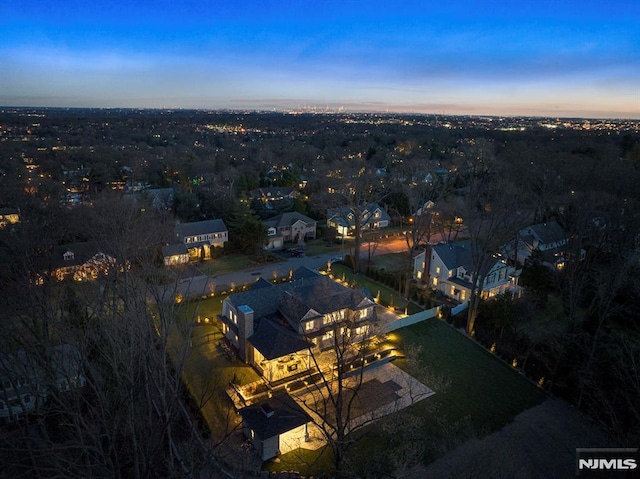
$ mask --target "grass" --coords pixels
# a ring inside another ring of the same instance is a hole
[[[306,256],[315,256],[335,252],[339,252],[341,248],[340,244],[328,243],[324,240],[320,239],[314,239],[306,242],[305,251]]]
[[[264,264],[265,263],[258,263],[255,256],[237,253],[227,254],[222,256],[198,263],[196,266],[204,273],[212,276],[235,272]],[[265,261],[270,262],[280,261],[282,259],[277,256],[265,251]]]
[[[352,462],[364,468],[367,461],[391,462],[394,457],[399,457],[409,441],[420,441],[421,461],[428,463],[473,437],[480,437],[500,429],[510,422],[520,413],[542,402],[545,394],[510,367],[445,323],[434,318],[394,332],[391,337],[400,351],[417,351],[419,355],[418,369],[410,372],[437,393],[433,396],[420,402],[403,411],[382,419],[358,432],[359,439],[348,452]],[[295,470],[305,475],[317,475],[322,467],[332,469],[331,451],[327,450],[322,456],[316,457],[306,451],[293,451],[280,457],[280,464],[269,464],[266,469],[270,471]],[[407,370],[411,369],[406,359],[395,361],[397,365]],[[402,436],[404,430],[410,430],[413,435],[409,440]],[[398,435],[394,438],[390,430],[395,430]],[[398,420],[404,424],[398,431]],[[361,470],[355,474],[367,475]]]
[[[454,422],[468,416],[475,430],[479,433],[493,432],[508,424],[517,414],[538,404],[544,400],[545,393],[532,384],[512,368],[443,322],[433,318],[412,326],[396,331],[400,349],[405,349],[409,346],[420,346],[420,362],[424,370],[428,372],[427,378],[438,375],[449,380],[449,384],[429,400],[416,404],[416,408],[434,407],[440,417],[445,417]],[[438,422],[429,416],[426,423],[427,429],[434,430],[438,429]],[[399,366],[406,366],[406,362],[399,362]]]
[[[179,356],[184,350],[187,340],[186,331],[189,331],[190,346],[184,360],[183,379],[195,402],[201,409],[202,415],[210,429],[214,438],[219,437],[236,425],[238,419],[235,413],[229,414],[229,409],[232,405],[224,390],[231,381],[243,385],[257,380],[258,376],[254,369],[236,359],[230,360],[216,347],[223,334],[218,327],[217,315],[221,313],[224,295],[203,300],[182,303],[178,316],[178,320],[182,328],[176,329],[170,339],[174,352],[173,357],[175,364],[180,364],[181,360]],[[202,321],[189,330],[187,325],[195,322],[198,318]],[[209,323],[204,323],[205,318],[209,319]]]
[[[372,262],[374,267],[378,269],[383,269],[389,272],[402,272],[406,269],[407,263],[407,259],[408,255],[405,251],[401,253],[394,253],[379,255],[374,256]]]

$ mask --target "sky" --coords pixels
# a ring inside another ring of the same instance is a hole
[[[244,109],[281,110],[307,108],[448,114],[503,115],[640,119],[640,0],[489,0],[407,1],[299,0],[52,0],[8,1],[0,1],[0,106]]]

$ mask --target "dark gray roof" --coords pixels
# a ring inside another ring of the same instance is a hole
[[[254,318],[258,318],[272,314],[277,311],[279,304],[279,288],[269,283],[268,286],[262,283],[256,288],[229,296],[229,300],[236,308],[243,305],[249,305],[254,311]]]
[[[298,212],[285,212],[287,213],[282,213],[272,218],[262,221],[267,228],[272,227],[278,228],[283,227],[290,227],[298,221],[301,221],[308,225],[316,223],[316,221]]]
[[[544,244],[552,243],[566,239],[566,235],[564,231],[560,225],[556,221],[551,221],[551,222],[534,225],[530,227],[531,231],[536,235],[539,241]]]
[[[296,274],[290,284],[283,285],[284,291],[281,300],[280,312],[291,322],[300,322],[302,318],[309,310],[313,310],[320,314],[326,314],[345,308],[356,309],[365,298],[373,303],[373,299],[369,292],[363,289],[352,289],[335,282],[325,275],[316,274],[312,276],[303,270],[296,279]]]
[[[262,318],[258,323],[253,335],[247,339],[266,359],[270,360],[311,348],[315,345],[306,341],[299,335],[272,320],[267,318]]]
[[[464,241],[447,243],[434,246],[433,250],[440,258],[446,267],[450,270],[455,269],[462,266],[469,270],[473,262],[471,248],[471,243],[468,239]]]
[[[55,249],[51,264],[54,269],[65,267],[84,265],[84,264],[98,254],[108,254],[95,244],[90,242],[83,242],[59,246]],[[64,256],[67,252],[72,253],[72,256],[65,260]]]
[[[262,288],[268,288],[273,287],[273,284],[261,277],[250,287],[250,290],[256,290]]]
[[[0,215],[8,215],[19,214],[19,210],[15,208],[6,207],[2,207],[1,209],[0,207]]]
[[[226,232],[227,228],[222,219],[214,219],[212,220],[178,224],[177,228],[178,234],[183,238],[187,236],[194,236],[215,233]]]
[[[351,212],[355,215],[354,211],[355,209],[349,206],[344,206],[346,207],[335,208],[327,210],[327,218],[328,218],[342,226],[353,226],[355,223],[355,218],[349,220],[348,216]],[[362,224],[367,224],[376,221],[386,220],[390,222],[390,217],[386,210],[376,203],[369,203],[360,213],[368,212],[371,216],[377,208],[382,212],[380,218],[375,218],[372,216],[368,217]]]
[[[163,257],[168,257],[176,255],[183,255],[188,253],[186,245],[183,243],[172,244],[166,245],[162,247],[162,253]]]
[[[243,408],[239,411],[243,419],[248,427],[253,430],[258,437],[263,440],[282,434],[305,424],[312,420],[309,416],[287,393],[275,395],[268,399]]]

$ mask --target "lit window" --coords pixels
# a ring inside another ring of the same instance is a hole
[[[310,331],[313,330],[314,326],[314,322],[313,321],[309,321],[305,323],[305,329],[306,331]]]
[[[440,274],[440,267],[436,267],[436,271],[435,269],[436,274]]]

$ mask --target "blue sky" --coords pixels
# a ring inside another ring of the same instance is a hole
[[[0,106],[156,107],[283,109],[310,106],[362,110],[463,114],[490,114],[640,118],[640,4],[637,0],[491,1],[452,0],[445,6],[442,1],[350,1],[192,0],[34,1],[0,3]]]

